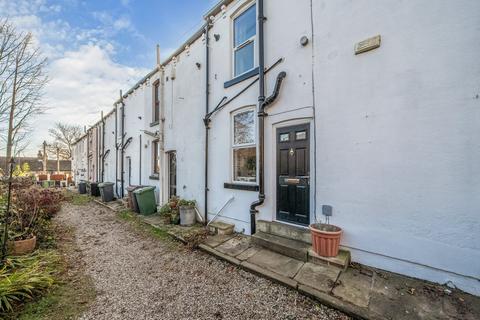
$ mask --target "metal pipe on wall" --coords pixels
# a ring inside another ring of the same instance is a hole
[[[124,151],[125,125],[125,105],[123,101],[123,97],[122,90],[120,90],[120,95],[121,115],[121,155],[120,164],[121,170],[120,174],[121,178],[121,186],[120,195],[122,199],[124,196]]]
[[[103,111],[101,112],[101,116],[102,122],[101,120],[102,130],[102,143],[101,162],[101,181],[104,182],[105,176],[105,156],[104,158],[105,152],[105,121]]]
[[[118,187],[118,140],[118,115],[117,117],[118,111],[117,113],[118,108],[118,104],[116,103],[114,104],[115,122],[115,189],[117,198],[119,196]]]
[[[142,134],[140,134],[139,137],[139,185],[142,185],[141,179],[142,171]]]
[[[207,16],[207,22],[205,26],[205,65],[206,63],[205,70],[206,68],[205,75],[206,75],[205,82],[205,110],[206,108],[205,115],[206,113],[205,120],[205,157],[204,162],[205,160],[204,195],[204,217],[205,215],[204,223],[207,224],[208,222],[208,151],[209,131],[209,127],[210,119],[207,117],[209,113],[209,32],[209,21]]]
[[[250,211],[251,233],[253,235],[256,231],[256,215],[258,211],[257,207],[263,204],[265,199],[264,182],[264,129],[265,113],[262,107],[265,100],[265,86],[264,51],[264,19],[265,21],[263,6],[263,0],[257,0],[257,10],[259,49],[259,84],[258,107],[258,141],[259,169],[258,173],[259,177],[259,190],[258,199],[250,204]]]

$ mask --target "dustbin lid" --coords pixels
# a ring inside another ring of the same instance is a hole
[[[131,192],[143,186],[133,185],[131,185],[126,188],[128,192]]]
[[[136,191],[132,191],[136,194],[142,194],[142,193],[150,191],[155,190],[155,187],[153,186],[149,186],[141,188],[134,190]]]
[[[104,183],[100,183],[99,182],[98,187],[102,188],[108,186],[114,185],[114,183],[110,182],[102,182]]]

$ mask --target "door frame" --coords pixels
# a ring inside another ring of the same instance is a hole
[[[310,174],[309,203],[310,210],[309,217],[310,224],[315,220],[315,209],[316,201],[315,196],[317,187],[315,182],[316,170],[315,172],[316,166],[314,161],[316,161],[315,152],[314,124],[313,117],[302,117],[304,118],[290,119],[274,123],[273,123],[271,127],[272,132],[271,136],[272,150],[271,148],[272,162],[271,180],[270,182],[272,190],[271,194],[272,202],[272,216],[271,221],[272,221],[307,229],[307,226],[277,219],[277,151],[277,129],[299,125],[308,125],[310,131],[309,134]]]

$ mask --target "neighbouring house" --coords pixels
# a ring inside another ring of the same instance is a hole
[[[49,175],[58,174],[68,176],[72,176],[72,170],[71,166],[72,164],[71,160],[59,160],[58,162],[54,159],[47,160],[46,172],[43,169],[43,160],[36,157],[15,157],[14,159],[16,167],[18,165],[22,168],[24,164],[28,164],[29,170],[37,179],[39,175]],[[7,162],[5,157],[0,157],[0,168],[6,168]]]
[[[342,248],[349,251],[355,262],[440,283],[448,283],[480,296],[480,92],[480,65],[477,57],[480,50],[480,3],[476,1],[421,1],[399,2],[381,1],[223,0],[204,15],[205,24],[169,57],[160,62],[159,53],[156,67],[114,103],[114,108],[76,142],[73,160],[75,179],[116,182],[116,196],[123,197],[127,186],[141,184],[156,186],[159,205],[176,195],[197,201],[199,210],[210,220],[214,218],[234,225],[237,232],[259,235],[258,221],[303,228],[322,218],[323,205],[333,208],[332,222],[344,229]]]

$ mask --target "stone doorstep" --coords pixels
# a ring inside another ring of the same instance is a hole
[[[209,229],[211,233],[222,235],[228,235],[233,233],[234,229],[234,224],[230,224],[220,221],[216,221],[209,224]]]
[[[279,236],[267,233],[261,232],[256,232],[252,237],[252,241],[257,244],[268,249],[289,257],[294,258],[306,262],[308,259],[308,251],[309,245],[303,242],[286,238]]]

